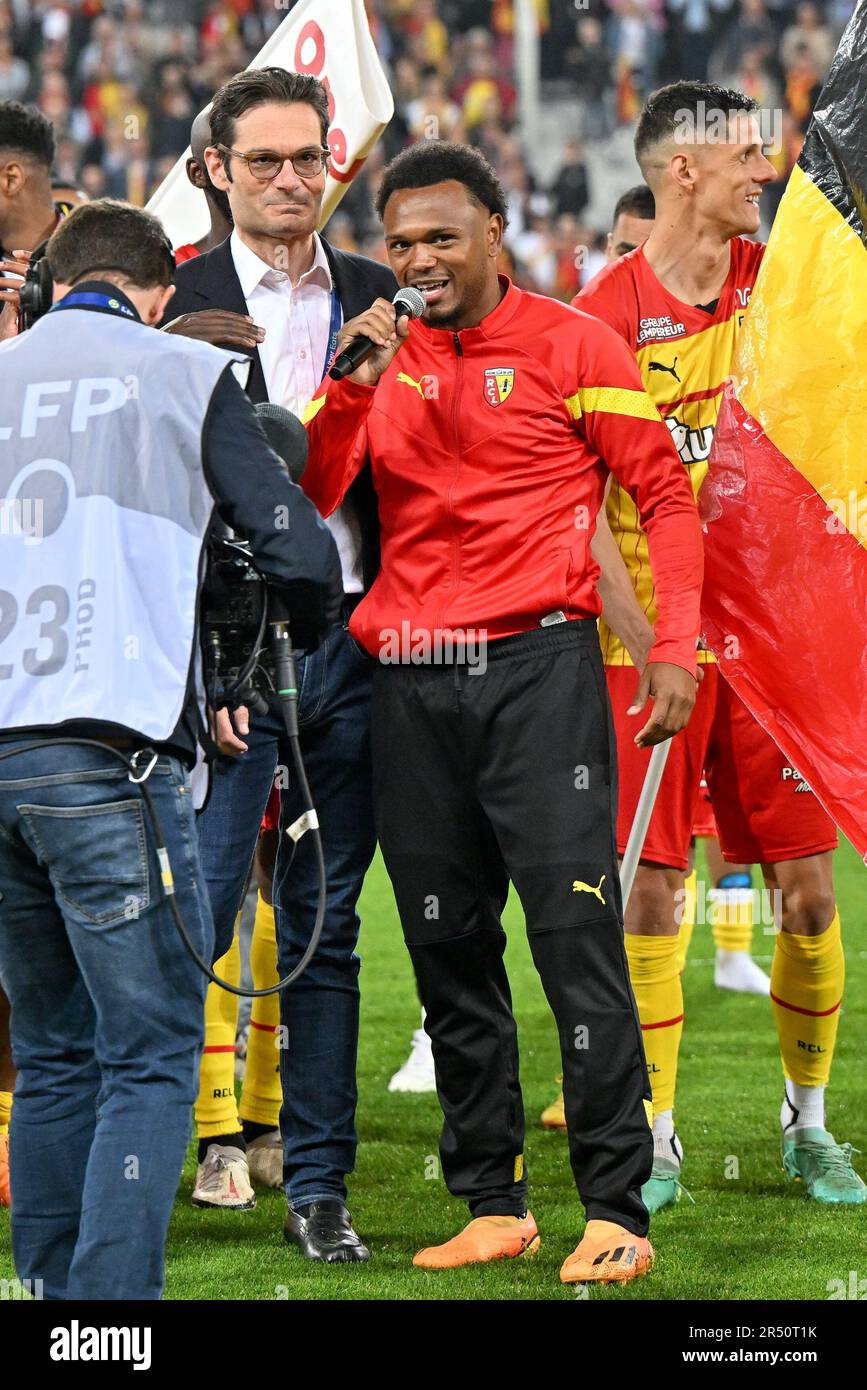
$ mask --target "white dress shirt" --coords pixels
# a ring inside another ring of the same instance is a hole
[[[236,228],[230,238],[231,253],[247,306],[255,324],[265,329],[265,338],[258,348],[269,400],[284,406],[300,417],[321,383],[329,344],[333,279],[320,237],[314,233],[315,253],[313,265],[302,274],[294,287],[287,272],[272,268],[242,241]],[[345,593],[362,593],[361,540],[357,519],[350,508],[339,507],[326,521],[338,546]]]

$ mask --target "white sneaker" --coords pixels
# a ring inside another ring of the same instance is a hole
[[[283,1146],[279,1129],[269,1132],[247,1143],[247,1159],[251,1181],[258,1186],[281,1189],[283,1185]]]
[[[251,1185],[247,1159],[244,1152],[236,1147],[211,1144],[207,1149],[204,1161],[198,1165],[195,1183],[191,1198],[193,1204],[199,1207],[214,1207],[238,1210],[252,1210],[256,1205],[256,1199]]]
[[[770,994],[771,985],[770,978],[756,963],[747,951],[732,951],[718,948],[716,952],[714,983],[719,988],[765,996]]]
[[[409,1057],[403,1065],[391,1078],[388,1087],[389,1092],[431,1092],[436,1090],[436,1078],[430,1040],[424,1029],[420,1028],[413,1033],[412,1045]]]

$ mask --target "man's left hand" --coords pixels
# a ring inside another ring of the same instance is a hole
[[[249,735],[249,716],[247,707],[239,706],[233,712],[224,707],[215,712],[209,709],[211,733],[222,755],[235,757],[248,751],[248,746],[238,735]]]
[[[29,255],[21,250],[12,253],[13,258],[8,260],[0,260],[0,341],[15,336],[18,332],[18,318],[20,310],[20,289],[29,265]]]
[[[698,686],[697,680],[684,668],[670,663],[654,662],[647,665],[641,675],[635,697],[627,712],[630,716],[640,714],[649,699],[653,699],[653,706],[649,720],[634,739],[637,747],[650,747],[672,737],[686,726],[695,703]]]

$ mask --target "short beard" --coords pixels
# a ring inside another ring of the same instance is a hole
[[[485,287],[485,277],[482,273],[475,281],[465,282],[462,294],[458,303],[442,317],[428,319],[430,326],[454,331],[460,328],[467,318],[472,316],[473,301],[480,301],[484,293]]]
[[[456,307],[443,316],[434,317],[426,313],[424,319],[431,328],[437,328],[445,330],[457,329],[466,315],[465,301],[461,301]]]

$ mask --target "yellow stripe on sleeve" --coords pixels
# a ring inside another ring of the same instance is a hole
[[[305,425],[314,419],[326,402],[327,396],[324,394],[311,400],[304,410],[301,417],[301,422]]]
[[[565,399],[564,403],[572,416],[576,421],[584,414],[595,412],[616,414],[637,418],[657,421],[661,419],[658,409],[648,395],[643,391],[625,388],[607,387],[582,388],[571,397]]]

